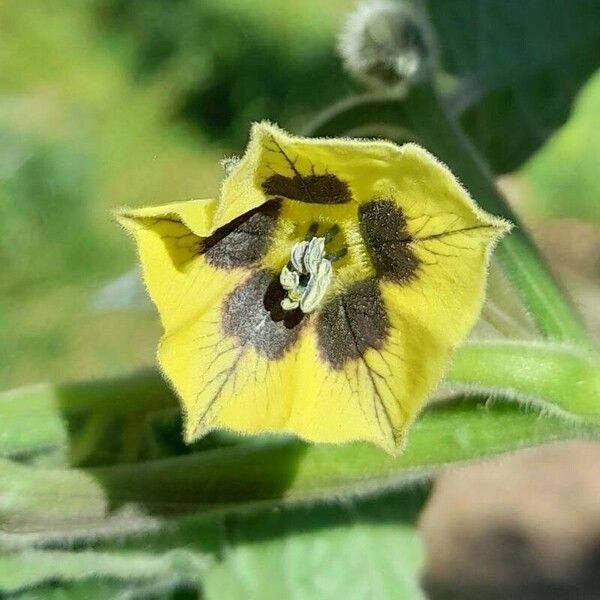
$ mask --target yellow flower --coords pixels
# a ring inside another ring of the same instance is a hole
[[[399,147],[387,142],[296,138],[267,123],[254,125],[247,151],[225,179],[220,199],[197,200],[118,212],[120,221],[136,238],[147,290],[158,308],[165,331],[158,354],[162,368],[183,400],[186,440],[191,442],[211,430],[224,428],[243,433],[288,432],[316,442],[372,441],[392,453],[401,447],[410,424],[444,373],[452,350],[464,339],[477,318],[483,301],[487,264],[492,246],[510,226],[479,209],[449,171],[426,151],[412,143]]]

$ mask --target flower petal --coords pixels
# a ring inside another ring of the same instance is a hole
[[[243,433],[284,430],[290,410],[295,377],[291,371],[284,374],[289,356],[294,356],[298,339],[305,325],[303,313],[285,313],[280,305],[283,294],[276,274],[265,269],[257,270],[238,282],[220,299],[207,308],[201,318],[165,334],[160,346],[159,355],[161,363],[183,399],[186,415],[186,439],[193,440],[212,428],[225,427]]]
[[[369,440],[392,452],[402,432],[396,431],[394,423],[402,425],[407,422],[399,406],[387,395],[382,397],[370,369],[370,355],[364,360],[349,360],[343,369],[332,369],[330,364],[318,358],[323,352],[312,320],[299,311],[295,314],[284,313],[279,307],[281,295],[275,274],[266,270],[258,270],[237,281],[231,281],[203,311],[180,327],[170,329],[161,340],[158,355],[162,366],[183,400],[186,440],[192,441],[213,429],[224,428],[247,434],[271,431],[294,433],[307,440],[336,443],[354,440]],[[375,333],[372,318],[360,329],[360,303],[369,300],[377,285],[374,281],[362,286],[366,288],[349,310],[354,324],[368,340],[358,347],[363,352]],[[344,338],[340,343],[353,345],[352,339]],[[340,332],[332,331],[333,340]],[[355,348],[353,358],[359,356]]]
[[[375,194],[361,196],[360,210],[361,228],[364,236],[366,221],[371,220],[372,231],[379,231],[380,242],[401,243],[418,242],[422,240],[443,239],[447,241],[456,234],[480,231],[485,239],[496,239],[510,230],[510,223],[485,212],[477,205],[445,165],[424,149],[414,144],[406,144],[391,153],[389,166],[392,172],[378,173],[378,183],[373,186]],[[394,254],[389,251],[380,244],[380,254]],[[395,215],[386,205],[396,204],[397,210]],[[378,205],[380,210],[372,209]]]
[[[144,279],[150,295],[160,314],[166,333],[200,315],[215,303],[219,304],[224,293],[247,275],[247,269],[256,267],[268,249],[270,237],[277,221],[278,203],[268,203],[240,217],[225,227],[215,230],[212,219],[216,205],[215,200],[198,200],[138,209],[122,209],[117,214],[119,221],[136,239]]]
[[[313,320],[306,316],[300,320],[284,322],[280,317],[267,318],[267,311],[262,310],[274,278],[272,273],[262,270],[254,273],[232,291],[221,306],[215,306],[199,320],[164,337],[159,350],[161,363],[170,375],[184,401],[186,440],[191,441],[214,429],[228,429],[242,433],[281,432],[292,433],[311,441],[337,443],[355,440],[369,440],[393,453],[402,432],[394,430],[394,422],[403,427],[407,420],[397,405],[385,390],[380,390],[370,370],[369,361],[354,360],[347,363],[343,369],[334,369],[325,361],[318,359],[321,351]],[[268,306],[276,310],[278,300],[274,296]]]
[[[288,135],[277,127],[266,122],[254,124],[247,150],[237,167],[231,173],[223,185],[223,198],[243,198],[243,201],[236,201],[245,211],[256,206],[270,198],[284,198],[312,204],[343,204],[352,201],[352,195],[347,181],[338,175],[333,168],[341,163],[335,152],[324,151],[314,140]],[[231,218],[236,214],[230,210],[224,218]],[[332,145],[329,140],[320,145]]]
[[[210,302],[211,298],[204,294],[192,283],[195,275],[203,267],[204,259],[200,257],[201,237],[211,235],[210,217],[215,204],[213,200],[167,204],[159,207],[151,207],[132,210],[122,209],[117,214],[118,220],[135,238],[141,263],[144,281],[151,297],[158,309],[165,329],[175,327],[191,319],[198,310],[198,300],[201,305]]]

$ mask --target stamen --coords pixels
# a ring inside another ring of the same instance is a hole
[[[333,263],[334,262],[346,256],[347,252],[348,251],[346,247],[344,247],[334,252],[326,255],[327,260],[328,260]]]
[[[299,273],[305,273],[304,262],[304,256],[308,247],[309,242],[305,241],[301,241],[303,242],[296,243],[292,248],[290,257],[293,268]]]
[[[312,222],[307,232],[305,240],[310,241],[317,234],[319,226],[319,224],[315,222]]]
[[[325,243],[329,242],[338,234],[340,230],[338,225],[336,224],[335,224],[326,232],[325,237]]]
[[[306,273],[311,274],[316,273],[319,265],[323,259],[325,252],[325,240],[322,238],[312,238],[306,248],[303,259],[304,268]]]
[[[303,312],[308,314],[317,308],[324,296],[332,277],[332,263],[325,255],[325,238],[319,237],[314,237],[307,241],[296,242],[292,247],[290,255],[290,261],[282,270],[280,276],[280,282],[287,295],[282,299],[281,305],[284,310],[294,310],[298,308]]]

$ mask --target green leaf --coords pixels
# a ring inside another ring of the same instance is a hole
[[[207,600],[217,600],[221,598],[250,600],[335,598],[380,600],[402,598],[408,600],[424,598],[419,586],[419,577],[423,562],[423,552],[418,531],[415,524],[427,494],[420,489],[386,493],[376,498],[356,499],[310,507],[263,512],[253,515],[233,515],[226,520],[226,540],[221,561],[208,569],[203,579],[203,591]]]
[[[104,459],[121,440],[120,436],[124,432],[132,435],[143,425],[146,413],[176,406],[177,402],[172,392],[155,370],[148,370],[117,378],[55,385],[43,384],[0,393],[0,456],[24,458],[51,450],[61,450],[65,456],[63,461],[73,465],[82,462],[98,449]],[[111,418],[119,424],[111,440],[105,440],[104,427]],[[117,451],[122,450],[119,444]]]
[[[454,100],[454,109],[462,113],[461,119],[466,132],[490,163],[497,174],[515,170],[546,141],[550,134],[567,121],[575,95],[600,63],[600,3],[594,0],[508,0],[500,2],[473,0],[446,0],[442,2],[427,1],[427,9],[438,37],[442,69],[458,79],[458,92]]]
[[[574,218],[584,221],[600,222],[600,179],[598,175],[598,156],[600,156],[600,138],[597,123],[600,112],[600,69],[578,97],[571,119],[553,138],[544,149],[529,161],[522,172],[527,185],[531,187],[532,193],[528,199],[528,204],[537,215],[546,218]],[[594,263],[589,260],[587,268],[592,276],[596,272]]]
[[[0,567],[0,594],[18,594],[27,591],[48,592],[47,584],[52,583],[70,591],[93,580],[102,583],[100,590],[107,588],[128,597],[163,597],[164,592],[176,588],[198,589],[200,584],[205,598],[242,598],[266,600],[284,597],[298,598],[423,598],[418,582],[424,556],[416,523],[429,492],[429,486],[420,486],[402,490],[392,490],[377,496],[337,500],[323,504],[256,511],[250,514],[234,514],[209,521],[201,517],[188,517],[177,520],[159,533],[138,534],[93,542],[93,550],[80,543],[76,551],[54,550],[28,550],[5,555]]]

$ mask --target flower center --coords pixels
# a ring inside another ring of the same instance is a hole
[[[316,237],[318,225],[313,223],[308,231],[307,239],[293,244],[290,255],[290,260],[280,273],[280,282],[287,295],[281,300],[281,307],[287,311],[299,309],[306,314],[313,312],[320,304],[331,281],[332,275],[332,263],[345,254],[345,249],[333,255],[326,255],[325,246],[339,231],[338,227],[334,225],[323,237]]]

